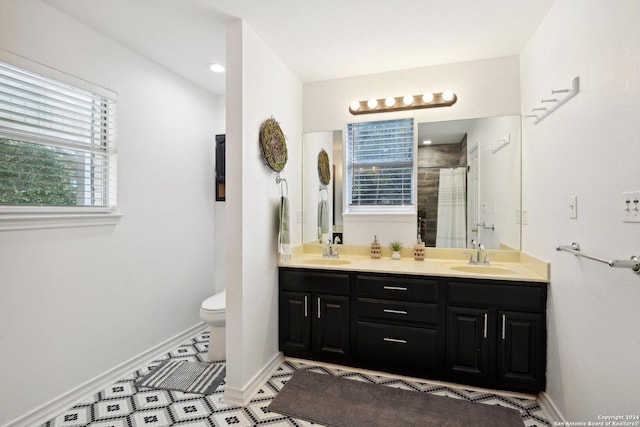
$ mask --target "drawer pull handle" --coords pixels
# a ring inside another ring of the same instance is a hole
[[[382,310],[386,313],[399,314],[403,315],[407,315],[409,313],[406,311],[401,310],[387,309]]]
[[[403,339],[399,339],[395,338],[386,337],[382,339],[385,340],[383,341],[389,342],[405,344],[407,344],[407,341]]]
[[[503,314],[502,319],[502,340],[505,340],[506,319],[506,315]]]
[[[387,290],[392,290],[407,291],[407,289],[406,287],[394,286],[384,286],[384,289]]]
[[[321,317],[321,304],[320,299],[318,296],[317,303],[317,318],[320,319]]]

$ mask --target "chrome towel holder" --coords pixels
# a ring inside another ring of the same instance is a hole
[[[640,257],[636,255],[632,255],[629,260],[612,260],[589,255],[582,253],[579,244],[574,242],[569,246],[557,246],[555,250],[560,251],[568,252],[581,257],[589,259],[609,265],[610,267],[619,268],[629,268],[637,274],[640,274]]]

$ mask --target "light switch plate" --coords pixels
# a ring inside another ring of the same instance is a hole
[[[569,218],[572,219],[577,219],[577,214],[578,216],[577,209],[577,195],[573,195],[569,197]]]
[[[621,207],[623,214],[623,222],[640,222],[640,191],[636,191],[634,192],[628,192],[622,193],[622,200]]]

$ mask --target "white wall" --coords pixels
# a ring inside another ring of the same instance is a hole
[[[215,97],[36,0],[3,0],[0,4],[0,47],[118,92],[118,191],[119,211],[125,216],[114,226],[0,232],[0,379],[0,426],[199,323],[199,306],[202,300],[214,292],[214,214],[213,155],[216,107]]]
[[[479,206],[478,219],[480,223],[493,224],[494,230],[478,227],[477,241],[483,244],[488,248],[500,248],[502,243],[515,249],[520,247],[520,227],[516,222],[516,211],[520,213],[521,189],[521,119],[519,115],[488,118],[478,121],[470,128],[467,136],[468,150],[478,145],[479,165]],[[494,153],[491,148],[498,140],[508,138],[511,142]]]
[[[458,95],[458,101],[453,107],[417,110],[411,112],[416,122],[439,121],[520,114],[519,58],[515,56],[505,57],[405,70],[304,84],[304,131],[309,132],[345,129],[346,123],[356,120],[372,120],[389,119],[393,114],[372,114],[355,118],[347,112],[350,101],[408,94],[417,95],[427,91],[438,92],[451,89]],[[416,237],[417,215],[361,215],[349,214],[343,216],[345,242],[351,245],[369,245],[376,233],[381,244],[385,245],[394,240],[400,240],[404,246],[413,245]]]
[[[304,132],[345,129],[347,122],[353,121],[354,117],[347,111],[350,101],[409,94],[415,95],[429,91],[438,93],[451,88],[457,95],[459,101],[451,107],[417,110],[413,112],[416,122],[436,121],[520,114],[519,79],[519,60],[517,56],[504,57],[404,70],[310,83],[304,84]],[[365,115],[356,117],[374,120],[389,118],[390,113]]]
[[[301,210],[301,176],[300,167],[302,127],[302,84],[248,25],[242,21],[233,21],[227,27],[227,204],[226,208],[227,270],[227,373],[225,398],[235,401],[246,399],[249,395],[256,376],[278,355],[277,252],[277,224],[280,187],[275,181],[276,174],[263,163],[259,148],[259,130],[262,123],[272,116],[278,121],[287,139],[288,162],[281,174],[288,180],[291,218],[291,241],[293,246],[301,244],[301,227],[295,225],[295,212]]]
[[[639,414],[638,388],[640,381],[640,331],[639,327],[640,278],[629,270],[613,269],[603,264],[554,251],[555,246],[578,241],[584,252],[598,256],[625,259],[640,252],[640,224],[623,223],[621,195],[624,191],[640,190],[640,173],[638,168],[640,124],[638,114],[640,107],[640,2],[634,0],[590,0],[557,0],[521,56],[522,111],[529,111],[554,89],[569,88],[573,77],[580,76],[580,94],[535,126],[528,118],[523,127],[523,208],[528,210],[528,225],[523,227],[523,249],[551,262],[551,283],[549,289],[549,320],[547,393],[562,415],[570,421],[597,421],[598,415]],[[569,219],[569,199],[571,195],[578,195],[578,219]]]

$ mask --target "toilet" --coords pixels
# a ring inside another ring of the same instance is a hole
[[[200,318],[204,321],[211,325],[210,337],[207,357],[208,361],[217,361],[226,359],[225,327],[226,325],[226,289],[221,292],[214,295],[208,298],[202,302],[200,310]]]

